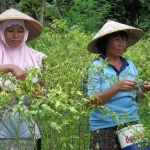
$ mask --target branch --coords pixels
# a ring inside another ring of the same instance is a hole
[[[41,0],[41,5],[40,18],[40,23],[43,24],[44,12],[45,0]]]

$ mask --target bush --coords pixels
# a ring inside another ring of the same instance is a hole
[[[41,74],[32,69],[28,71],[31,72],[31,76],[24,81],[20,82],[16,81],[20,89],[15,89],[13,93],[7,90],[0,94],[1,97],[6,97],[9,103],[9,99],[8,99],[11,95],[15,95],[19,103],[12,108],[16,111],[20,110],[18,106],[20,105],[23,99],[20,95],[29,95],[31,100],[30,101],[29,109],[22,109],[21,112],[24,113],[27,118],[34,116],[34,119],[39,121],[41,133],[42,134],[43,150],[67,150],[74,149],[83,150],[83,149],[87,150],[89,147],[89,135],[88,118],[90,113],[90,109],[85,108],[85,104],[87,100],[83,98],[82,93],[82,78],[85,72],[86,72],[86,68],[94,58],[99,56],[91,54],[87,51],[87,46],[88,42],[92,39],[94,33],[87,33],[79,26],[72,26],[71,28],[65,20],[55,20],[50,24],[43,28],[43,34],[39,37],[33,41],[29,42],[28,45],[39,51],[44,52],[48,56],[45,62],[45,71]],[[124,55],[127,59],[128,58],[134,62],[139,72],[139,77],[143,80],[149,80],[150,69],[149,68],[149,43],[147,39],[143,39],[127,50]],[[139,112],[141,120],[144,125],[149,137],[149,122],[146,114],[149,113],[149,93],[145,93],[146,95],[146,99],[139,102]],[[37,72],[39,77],[39,79],[44,81],[45,87],[40,90],[40,96],[34,96],[33,92],[37,88],[39,88],[37,84],[31,83],[32,79]]]

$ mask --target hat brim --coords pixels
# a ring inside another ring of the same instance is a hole
[[[123,28],[125,29],[116,30],[115,32],[115,30],[111,32],[107,33],[104,34],[99,37],[96,38],[92,40],[88,43],[87,49],[91,52],[96,54],[100,54],[102,52],[100,51],[102,50],[98,49],[97,44],[103,37],[109,34],[120,31],[126,31],[128,34],[127,47],[129,47],[136,43],[138,41],[139,41],[143,34],[143,31],[141,29],[135,28],[130,29],[128,28]]]
[[[7,20],[15,20],[15,19],[19,20],[23,20],[25,23],[26,28],[29,32],[28,38],[27,41],[30,41],[34,39],[40,35],[42,31],[42,25],[40,24],[41,23],[31,17],[17,10],[13,9],[10,9],[6,11],[0,15],[0,23],[1,23]]]

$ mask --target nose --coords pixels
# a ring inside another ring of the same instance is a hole
[[[13,32],[13,37],[17,38],[18,36],[18,32],[16,31]]]
[[[119,43],[122,47],[123,44],[123,40],[121,39]]]
[[[126,42],[126,41],[121,39],[119,43],[120,46],[125,46]]]

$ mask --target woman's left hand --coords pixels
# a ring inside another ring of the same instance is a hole
[[[144,81],[144,82],[140,84],[140,87],[143,92],[150,91],[150,82],[146,81]]]

